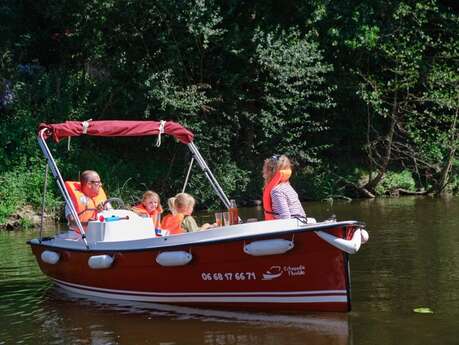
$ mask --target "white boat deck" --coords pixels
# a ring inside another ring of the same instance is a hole
[[[185,245],[193,245],[205,243],[219,242],[244,238],[249,238],[299,232],[322,230],[333,227],[358,223],[354,221],[332,222],[315,223],[313,219],[307,225],[296,219],[277,220],[253,222],[215,228],[208,230],[160,237],[156,237],[151,220],[143,219],[131,211],[123,210],[112,210],[110,215],[123,216],[129,215],[129,219],[105,223],[97,221],[89,223],[87,231],[87,239],[90,250],[104,251],[119,250],[137,250],[170,247]],[[48,246],[76,250],[87,250],[87,249],[79,234],[73,231],[68,231],[42,243]],[[34,239],[30,242],[37,245],[40,240]]]

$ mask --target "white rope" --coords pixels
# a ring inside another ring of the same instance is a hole
[[[87,134],[87,131],[89,127],[89,122],[93,120],[92,119],[88,119],[90,120],[84,121],[82,122],[83,132],[83,134]]]
[[[156,147],[160,147],[161,143],[161,136],[164,132],[164,128],[166,123],[166,121],[162,120],[161,119],[160,124],[158,138],[156,143]]]

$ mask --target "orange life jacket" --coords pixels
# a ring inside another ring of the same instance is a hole
[[[182,213],[178,213],[174,215],[173,214],[169,214],[164,217],[161,223],[161,229],[170,231],[169,232],[169,234],[180,234],[185,232],[183,228],[182,227],[182,223],[185,217],[186,216]]]
[[[292,173],[291,169],[286,169],[284,170],[280,170],[275,173],[273,177],[265,186],[263,192],[263,204],[265,220],[271,220],[275,219],[275,214],[272,209],[272,201],[271,192],[274,187],[283,182],[288,181]]]
[[[81,187],[80,182],[72,181],[66,181],[65,186],[71,198],[73,204],[82,223],[86,223],[90,220],[96,219],[97,213],[96,207],[101,203],[107,200],[104,190],[100,186],[97,196],[91,198],[87,196],[81,191]]]
[[[160,217],[160,216],[163,211],[161,207],[159,207],[151,212],[149,213],[145,207],[142,203],[139,204],[132,207],[132,211],[142,216],[152,218],[155,229],[159,229],[161,224]]]

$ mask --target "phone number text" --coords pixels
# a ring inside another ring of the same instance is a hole
[[[230,272],[222,273],[209,273],[203,272],[201,275],[202,280],[209,281],[226,281],[237,280],[241,281],[246,280],[256,280],[256,276],[255,272],[240,272],[234,273]]]

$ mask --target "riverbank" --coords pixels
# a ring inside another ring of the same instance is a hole
[[[41,211],[36,210],[30,205],[26,205],[21,207],[8,217],[6,218],[5,222],[0,224],[0,231],[4,231],[25,230],[32,228],[36,228],[40,227],[41,223]],[[53,214],[45,213],[43,221],[45,225],[53,224],[60,219],[57,214]]]

